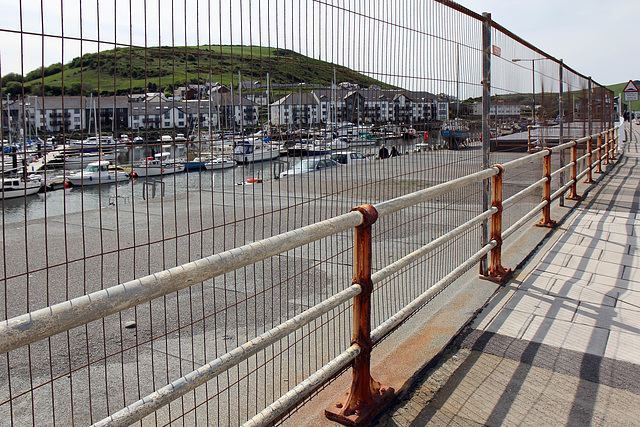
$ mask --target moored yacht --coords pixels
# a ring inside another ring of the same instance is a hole
[[[71,185],[78,186],[109,184],[122,181],[129,180],[129,175],[124,170],[120,170],[117,168],[111,168],[109,161],[99,161],[88,164],[86,168],[80,171],[71,174],[67,176],[67,180]]]

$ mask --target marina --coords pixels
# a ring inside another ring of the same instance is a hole
[[[194,144],[166,144],[161,146],[133,145],[126,148],[111,162],[112,168],[118,165],[120,169],[117,182],[108,178],[98,181],[106,185],[92,185],[98,179],[85,175],[84,186],[79,179],[84,176],[74,164],[61,169],[57,168],[36,174],[31,174],[36,165],[43,163],[43,159],[27,167],[28,173],[39,178],[43,186],[39,193],[4,201],[3,218],[4,223],[13,223],[88,210],[98,209],[115,204],[125,204],[160,198],[164,195],[179,195],[192,191],[232,191],[235,186],[244,185],[278,179],[280,174],[292,168],[303,157],[327,157],[336,152],[344,152],[344,149],[328,150],[320,155],[287,155],[287,150],[282,149],[278,156],[258,162],[241,163],[219,156],[208,156],[204,153],[197,157],[192,151]],[[399,151],[404,154],[426,149],[418,138],[412,139],[395,138],[374,140],[368,145],[358,144],[348,150],[375,158],[382,143],[388,146],[397,145]],[[166,173],[146,177],[138,162],[147,161],[146,155],[155,152],[159,147],[168,150],[155,154],[149,162],[156,162],[156,156],[172,163],[166,167]],[[67,166],[59,151],[46,154],[49,159],[57,159]],[[432,138],[433,148],[441,144],[441,139],[437,134]],[[64,186],[65,181],[75,181],[73,186]],[[133,178],[124,175],[135,171]],[[78,155],[73,150],[71,158]],[[193,161],[187,161],[186,157],[191,157]],[[244,145],[237,146],[246,149]],[[184,166],[191,163],[189,168]]]

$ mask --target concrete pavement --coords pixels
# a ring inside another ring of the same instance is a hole
[[[516,271],[514,278],[495,294],[475,319],[451,345],[435,367],[421,374],[410,389],[393,408],[378,418],[377,425],[408,426],[437,425],[489,426],[506,425],[640,425],[640,268],[640,143],[634,126],[634,138],[626,144],[626,153],[597,187],[593,188],[522,268]]]

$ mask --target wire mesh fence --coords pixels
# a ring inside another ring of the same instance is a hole
[[[10,2],[0,19],[2,95],[2,256],[0,260],[0,319],[5,320],[344,213],[355,206],[388,200],[481,170],[485,163],[503,163],[532,151],[610,128],[613,115],[612,92],[495,24],[492,30],[490,140],[482,146],[482,16],[448,1],[299,1],[274,0],[74,1]],[[352,232],[343,232],[0,355],[0,419],[11,425],[61,425],[94,423],[349,286],[352,279]],[[353,325],[349,305],[335,309],[284,340],[150,416],[149,424],[240,424],[349,347]],[[486,208],[482,185],[477,184],[381,219],[374,228],[374,269],[381,268],[474,217]],[[380,324],[481,248],[483,231],[477,226],[426,258],[375,286],[372,326]],[[543,177],[540,161],[505,176],[505,198]],[[538,192],[504,215],[508,227],[541,200]]]

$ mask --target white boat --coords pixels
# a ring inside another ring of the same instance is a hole
[[[217,157],[212,159],[207,162],[205,162],[205,166],[207,170],[216,170],[234,167],[237,165],[236,161],[228,158],[222,157]]]
[[[41,189],[43,183],[39,180],[30,180],[32,179],[25,180],[20,177],[6,177],[2,179],[2,199],[7,199],[27,196],[35,194]]]
[[[100,136],[91,136],[83,140],[70,140],[69,144],[71,148],[77,148],[85,150],[94,149],[98,149],[108,147],[113,147],[116,145],[116,141],[110,136],[102,135]]]
[[[185,165],[180,162],[173,162],[169,161],[170,152],[161,152],[163,153],[158,153],[153,157],[147,157],[146,159],[134,166],[133,171],[137,177],[157,176],[183,172],[185,169]]]
[[[341,150],[348,149],[349,147],[349,142],[346,138],[342,137],[338,137],[330,141],[330,146],[331,150]]]
[[[206,167],[206,163],[212,160],[212,156],[204,154],[198,157],[195,157],[191,160],[182,162],[184,165],[187,171],[195,171],[204,170]]]
[[[71,174],[67,177],[67,182],[75,186],[81,186],[107,184],[128,180],[130,176],[124,171],[110,168],[108,161],[91,162],[85,169]]]
[[[233,158],[239,163],[251,163],[271,160],[280,156],[280,148],[277,146],[259,139],[254,139],[252,140],[242,140],[236,141],[234,150],[233,151]]]
[[[114,152],[98,154],[94,152],[92,153],[80,153],[77,155],[72,155],[57,159],[55,162],[50,162],[50,166],[56,166],[56,165],[70,169],[79,168],[85,168],[88,164],[98,162],[103,160],[106,161],[111,161],[115,160],[116,156]]]

